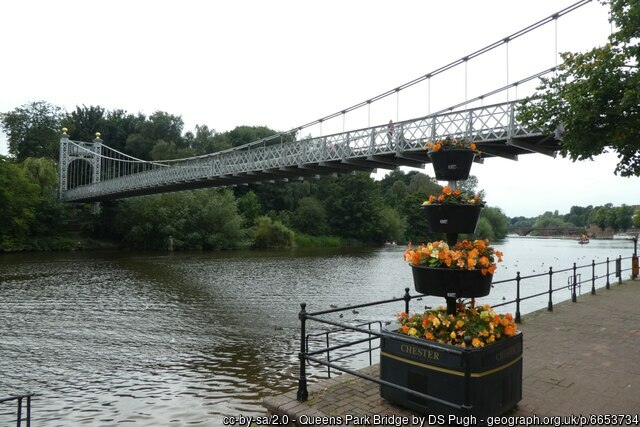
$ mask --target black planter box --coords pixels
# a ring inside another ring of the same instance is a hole
[[[431,401],[385,385],[380,386],[381,396],[389,401],[422,413],[464,416],[474,415],[481,424],[488,416],[498,416],[513,408],[522,399],[522,335],[519,331],[516,336],[479,348],[463,348],[410,337],[384,329],[381,339],[380,368],[380,378],[392,383],[462,407],[461,409],[451,407],[442,403]]]
[[[444,180],[451,181],[464,180],[468,179],[470,170],[475,156],[475,152],[468,149],[451,149],[449,150],[442,150],[430,152],[429,156],[433,164],[435,175],[437,180]]]
[[[475,232],[475,231],[482,207],[473,205],[432,204],[427,205],[422,205],[428,220],[430,228],[432,232],[456,233],[466,233],[470,234]]]
[[[490,293],[493,275],[488,273],[483,276],[480,270],[465,270],[446,268],[435,268],[411,265],[414,281],[415,290],[423,294],[430,295],[453,298],[473,298],[485,296]]]

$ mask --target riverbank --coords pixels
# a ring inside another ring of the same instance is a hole
[[[637,354],[640,347],[640,318],[635,314],[640,301],[640,280],[630,280],[607,289],[599,289],[597,294],[580,296],[577,303],[566,301],[555,305],[553,313],[543,309],[524,316],[520,329],[524,333],[523,372],[523,398],[510,416],[519,417],[550,416],[561,417],[618,414],[628,414],[635,417],[640,406],[640,373],[637,362]],[[342,375],[334,379],[324,380],[309,386],[309,401],[297,402],[295,389],[281,395],[264,398],[263,405],[269,413],[296,419],[302,416],[332,416],[344,420],[347,415],[357,416],[390,415],[410,418],[415,413],[390,403],[381,398],[377,384],[349,375]],[[378,365],[363,369],[363,373],[378,376]],[[592,424],[602,424],[601,418],[587,421]]]

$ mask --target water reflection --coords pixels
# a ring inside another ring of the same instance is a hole
[[[105,252],[55,254],[20,254],[0,256],[0,395],[29,390],[39,394],[34,403],[34,425],[57,426],[93,425],[112,426],[127,422],[142,426],[174,425],[220,425],[222,415],[261,414],[261,396],[289,390],[296,385],[299,324],[297,317],[300,302],[307,302],[311,311],[403,296],[405,287],[412,287],[411,271],[401,259],[402,248],[397,248],[315,251],[192,253],[151,253]],[[630,252],[628,242],[595,242],[581,247],[573,242],[513,239],[501,244],[506,259],[495,280],[514,276],[516,270],[529,271],[550,266],[568,266],[574,259],[626,255]],[[404,306],[400,304],[344,312],[341,321],[364,322],[374,320],[390,321]],[[515,291],[512,284],[496,287],[490,297],[498,301]],[[442,304],[440,297],[415,301],[414,309]],[[312,377],[322,376],[324,371],[311,369]],[[367,355],[358,359],[362,366],[369,361]],[[6,424],[2,411],[0,407],[0,425]],[[545,301],[527,309],[546,307]]]

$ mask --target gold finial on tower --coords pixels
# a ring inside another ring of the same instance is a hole
[[[96,132],[95,134],[96,138],[100,138],[101,134],[100,132]]]
[[[67,133],[68,129],[65,127],[63,127],[62,130],[63,135],[68,135]]]

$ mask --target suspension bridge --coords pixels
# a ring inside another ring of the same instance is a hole
[[[325,175],[396,168],[400,166],[421,167],[430,162],[424,143],[449,137],[473,141],[480,153],[474,161],[482,163],[486,158],[497,157],[515,160],[522,154],[537,153],[553,156],[559,148],[560,132],[548,133],[521,124],[517,118],[518,107],[517,90],[527,83],[537,83],[541,77],[552,75],[557,68],[557,27],[559,19],[591,1],[582,0],[494,43],[384,93],[355,105],[291,130],[238,147],[197,157],[167,161],[147,161],[133,157],[109,147],[98,136],[91,142],[73,141],[64,130],[60,142],[60,199],[67,202],[92,202],[208,187],[218,187],[303,179]],[[356,129],[344,130],[345,117],[350,112],[364,108],[371,109],[372,104],[393,94],[399,106],[400,93],[420,83],[426,83],[428,103],[430,107],[431,79],[458,67],[464,67],[464,101],[441,110],[411,119],[375,125]],[[509,43],[549,24],[555,25],[555,64],[539,72],[514,81],[509,81]],[[506,50],[506,83],[497,89],[469,98],[467,94],[467,64],[472,60],[502,47]],[[322,123],[342,118],[343,131],[322,136]],[[321,135],[302,138],[302,131],[319,125]],[[483,105],[498,94],[506,95],[506,101]],[[507,99],[515,90],[516,100]]]

